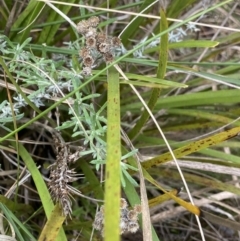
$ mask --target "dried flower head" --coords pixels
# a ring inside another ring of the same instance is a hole
[[[110,52],[108,52],[104,54],[104,58],[106,62],[106,63],[110,63],[113,62],[114,58],[113,54]]]
[[[91,37],[95,37],[97,35],[97,31],[96,28],[90,27],[89,26],[87,33],[86,31],[85,36],[86,38]]]
[[[89,25],[88,21],[84,20],[80,21],[77,25],[77,32],[83,35],[85,35],[88,30],[89,26]]]
[[[89,55],[90,52],[88,48],[86,47],[82,47],[84,48],[80,49],[79,53],[80,57],[84,58]]]
[[[94,222],[93,225],[94,229],[101,231],[103,228],[103,220],[100,219],[96,217]]]
[[[107,35],[104,33],[101,32],[97,34],[96,39],[98,44],[103,43],[107,41]]]
[[[91,67],[93,65],[94,61],[95,60],[91,57],[93,56],[88,55],[84,58],[83,59],[83,64],[87,67]]]
[[[112,45],[118,47],[121,45],[121,40],[117,37],[112,37],[111,40]]]
[[[123,208],[121,208],[120,212],[120,216],[122,220],[123,219],[127,218],[128,214],[129,211],[127,207]]]
[[[102,230],[103,228],[103,221],[104,223],[103,216],[103,212],[100,211],[96,213],[95,220],[94,219],[93,227],[97,230]]]
[[[128,219],[134,221],[132,220],[136,221],[137,219],[138,213],[133,210],[130,210],[128,213]]]
[[[94,37],[90,37],[86,39],[86,44],[87,46],[92,48],[95,47],[96,47],[96,39]]]
[[[92,69],[89,67],[83,67],[82,73],[82,75],[87,76],[93,75],[92,74]]]
[[[118,37],[112,37],[108,36],[104,33],[100,32],[97,32],[97,27],[100,21],[98,17],[94,16],[87,20],[83,20],[78,23],[77,27],[77,31],[85,37],[85,47],[81,49],[79,53],[81,58],[83,59],[83,67],[82,74],[86,76],[91,75],[91,70],[97,66],[103,61],[107,63],[113,62],[115,56],[117,55],[118,47],[122,46],[121,41]]]
[[[141,205],[135,205],[134,207],[134,211],[138,213],[138,214],[142,212],[141,207]]]
[[[89,26],[93,27],[97,27],[100,21],[98,17],[97,16],[93,16],[88,19]]]
[[[123,209],[127,208],[128,205],[126,200],[123,198],[121,198],[120,203],[120,208]]]
[[[110,48],[109,44],[104,42],[102,44],[101,42],[98,46],[98,49],[100,53],[105,53],[109,52]]]
[[[128,206],[126,200],[123,198],[122,197],[120,204],[120,224],[119,222],[120,230],[121,234],[126,232],[130,232],[134,233],[135,232],[139,229],[138,220],[138,214],[135,210],[131,210],[129,211],[127,207]],[[96,213],[94,224],[93,222],[93,227],[96,229],[101,231],[101,232],[103,236],[104,226],[104,218],[103,205],[100,209],[100,211]]]
[[[139,228],[139,224],[136,222],[130,222],[128,226],[128,231],[130,231],[132,233],[136,233],[136,232]]]
[[[104,211],[104,206],[101,206],[100,209],[100,211],[103,215]]]

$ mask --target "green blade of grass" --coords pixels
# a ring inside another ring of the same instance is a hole
[[[206,79],[217,82],[218,83],[223,83],[227,84],[229,82],[231,83],[236,81],[237,80],[233,78],[231,81],[231,79],[228,75],[227,79],[226,76],[217,74],[208,73],[204,72],[196,71],[190,68],[189,68],[182,70],[179,68],[175,67],[169,67],[169,69],[174,69],[176,71],[183,72],[187,74],[190,74],[194,76],[198,76],[204,79]]]
[[[184,41],[169,43],[168,47],[169,49],[190,48],[211,48],[215,47],[220,43],[216,41],[202,40],[182,40]],[[153,47],[151,48],[147,48],[144,52],[144,54],[154,53],[159,50],[158,49],[157,47]],[[191,65],[193,64],[191,63],[190,63]]]
[[[170,96],[167,98],[163,98],[159,99],[156,105],[156,107],[158,110],[162,108],[168,109],[170,108],[185,107],[196,106],[213,105],[220,104],[224,105],[231,104],[235,104],[240,102],[240,99],[239,90],[234,89],[230,89],[228,90],[222,90],[206,92],[192,93],[181,95],[174,96]],[[122,108],[121,110],[123,113],[127,111],[138,111],[142,107],[141,103],[133,103],[134,101],[135,100],[131,99],[129,100],[130,104],[125,104]]]
[[[39,37],[38,42],[40,44],[45,43],[48,45],[52,43],[54,39],[54,36],[58,30],[60,26],[60,24],[56,24],[48,26],[47,26],[43,28]],[[50,23],[54,21],[58,21],[62,20],[62,16],[60,15],[55,11],[50,11],[49,15],[45,22],[46,22]],[[70,10],[71,10],[72,6],[68,5],[55,5],[63,14],[67,15]],[[74,3],[76,1],[74,0],[69,0],[68,2],[70,3]]]
[[[11,29],[12,30],[12,29],[16,29],[24,26],[24,21],[26,21],[26,20],[32,12],[36,6],[37,2],[35,0],[31,0],[28,4],[26,8],[24,10],[18,17],[16,21],[14,23]],[[12,31],[11,31],[10,38],[13,39],[16,37],[17,33]],[[42,5],[43,7],[43,2]]]
[[[18,148],[20,158],[21,157],[28,169],[31,174],[35,184],[38,191],[38,195],[39,195],[45,212],[47,217],[48,218],[49,218],[54,207],[50,194],[46,185],[36,165],[31,156],[21,143],[18,143]],[[63,229],[61,227],[61,229],[58,236],[56,240],[61,241],[67,240]],[[16,143],[12,142],[11,144],[16,148]]]
[[[79,166],[82,170],[85,176],[85,177],[88,181],[92,191],[94,192],[94,197],[96,197],[98,199],[103,200],[104,196],[104,194],[100,184],[99,180],[94,173],[90,166],[85,160],[81,160],[79,163]]]
[[[159,51],[159,60],[157,74],[157,78],[162,79],[164,79],[166,71],[167,62],[168,56],[168,34],[166,33],[161,36],[160,48]],[[134,127],[128,134],[129,138],[132,139],[136,137],[140,132],[142,128],[147,121],[149,117],[149,112],[145,109],[142,114],[140,118]],[[152,91],[148,104],[149,110],[153,110],[160,95],[161,88],[154,88]],[[160,25],[160,31],[163,32],[167,30],[168,28],[167,20],[164,12],[162,8],[160,11],[161,20]]]
[[[202,118],[204,119],[222,123],[227,124],[233,121],[233,119],[227,117],[222,115],[218,114],[209,113],[205,111],[192,109],[169,109],[168,112],[170,114],[178,114],[182,116],[182,115],[191,116],[198,118]],[[239,126],[240,123],[239,122],[235,122],[234,124],[235,126]]]
[[[142,75],[127,73],[126,75],[130,81],[132,79],[145,81],[151,83],[159,84],[159,85],[164,87],[166,88],[170,87],[179,88],[184,88],[188,87],[187,85],[180,83],[179,83],[172,81],[165,80],[158,77],[151,77]]]
[[[220,43],[216,41],[202,40],[184,40],[180,42],[169,43],[169,49],[177,48],[208,48],[215,47]]]
[[[14,40],[20,43],[23,43],[29,36],[29,34],[33,26],[34,20],[35,22],[38,17],[40,12],[42,11],[44,4],[43,2],[38,2],[34,0],[30,0],[32,1],[28,4],[28,6],[25,10],[20,16],[18,21],[16,21],[12,27],[13,28],[17,28],[20,26],[25,27],[24,31],[23,31],[20,33],[15,35]]]
[[[179,14],[189,6],[195,2],[197,1],[195,0],[180,0],[182,1],[174,0],[176,1],[172,1],[167,10],[167,13],[169,17],[173,18],[177,18]]]
[[[207,148],[208,149],[206,149],[199,151],[201,153],[208,156],[217,158],[221,160],[226,160],[226,162],[231,163],[232,166],[233,162],[235,164],[240,164],[240,157],[237,155],[229,154],[225,153],[222,151],[215,150]],[[223,144],[226,144],[225,141]],[[226,147],[225,145],[223,146]]]
[[[120,171],[121,149],[120,126],[120,98],[119,79],[119,75],[117,71],[114,67],[110,67],[108,73],[108,95],[107,118],[107,155],[105,180],[105,194],[104,201],[105,199],[104,212],[105,221],[104,226],[104,233],[105,241],[120,241],[120,230],[119,226],[120,220]]]
[[[3,204],[0,201],[0,208],[5,215],[8,221],[12,226],[17,235],[18,239],[18,240],[23,241],[27,240],[23,237],[26,235],[24,235],[19,231],[21,230],[27,235],[30,240],[34,241],[36,240],[26,227],[24,226],[22,222],[17,219],[15,215]],[[2,238],[1,240],[3,240]]]
[[[129,41],[129,38],[133,37],[136,32],[137,34],[137,29],[138,31],[139,27],[141,24],[145,19],[144,17],[138,17],[130,24],[129,25],[127,29],[125,29],[125,30],[121,36],[122,42],[125,46]],[[145,9],[151,4],[155,1],[153,0],[145,0],[141,6],[139,10],[139,12],[140,12]],[[148,13],[151,9],[152,8],[148,8],[144,13]]]
[[[18,213],[16,214],[20,215],[20,213],[24,211],[25,213],[29,214],[33,213],[33,210],[32,206],[31,206],[27,204],[16,203],[13,201],[12,201],[4,196],[2,195],[0,195],[0,203],[4,204],[7,208],[13,212]]]

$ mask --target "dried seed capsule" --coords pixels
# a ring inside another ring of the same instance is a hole
[[[96,39],[94,37],[90,37],[86,39],[86,45],[91,48],[96,47]]]
[[[137,211],[136,213],[134,210],[130,210],[128,213],[128,219],[132,221],[137,221],[138,217]]]
[[[121,208],[124,209],[122,208],[127,208],[128,205],[126,199],[122,198],[120,200],[120,208]]]
[[[135,205],[134,207],[134,211],[138,213],[141,213],[141,205]]]
[[[88,21],[84,20],[80,21],[77,25],[77,32],[84,35],[88,32],[89,25]]]
[[[135,233],[139,228],[139,227],[138,223],[134,222],[130,222],[128,225],[128,231],[132,232],[130,233]]]
[[[85,36],[86,38],[91,37],[95,37],[97,35],[97,31],[96,28],[90,27],[89,26],[87,33],[86,31]]]
[[[110,52],[108,52],[104,54],[104,56],[106,63],[110,63],[113,62],[114,58],[112,53]]]
[[[81,49],[80,49],[79,53],[80,57],[84,58],[89,55],[90,52],[88,48],[84,47]]]
[[[105,43],[101,43],[98,45],[98,49],[100,53],[105,53],[109,52],[110,48],[109,44]]]
[[[83,67],[82,74],[82,75],[87,76],[91,75],[92,74],[91,69],[90,67]]]
[[[89,55],[87,56],[83,59],[83,64],[87,67],[91,67],[93,65],[94,61],[92,57],[92,56]]]
[[[112,37],[111,39],[111,43],[112,45],[117,47],[121,45],[121,40],[117,37]]]
[[[96,37],[97,43],[101,43],[106,42],[107,38],[106,34],[104,33],[98,33]]]
[[[103,215],[104,213],[104,206],[101,206],[100,209],[99,213],[100,211]]]
[[[98,17],[97,16],[93,16],[88,19],[89,26],[93,27],[97,27],[100,21]]]
[[[99,211],[99,212],[96,213],[94,223],[93,222],[93,227],[97,230],[102,230],[103,228],[103,219],[104,221],[103,213]]]
[[[125,217],[126,219],[129,211],[127,207],[125,208],[121,208],[120,211],[120,217],[124,219]]]
[[[121,218],[120,221],[120,233],[122,234],[128,230],[128,220],[125,218]]]

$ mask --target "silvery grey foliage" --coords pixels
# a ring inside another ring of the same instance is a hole
[[[105,58],[105,62],[112,61],[113,56],[117,56],[126,51],[119,38],[106,36],[104,33],[97,32],[95,21],[99,18],[91,18],[86,28],[84,20],[79,26],[89,45],[96,43],[92,37],[96,35],[97,46],[98,50],[91,47],[86,49],[89,56],[94,56],[94,63],[91,62],[91,58],[86,59],[84,48],[80,50],[86,66],[82,69],[73,68],[74,64],[72,56],[60,54],[55,54],[51,59],[35,56],[31,51],[27,51],[31,38],[26,39],[22,44],[14,44],[5,36],[0,34],[0,52],[10,72],[18,85],[28,89],[27,94],[25,91],[26,99],[19,93],[15,92],[12,100],[13,106],[7,101],[0,103],[0,124],[4,125],[5,123],[12,122],[14,117],[18,120],[24,117],[24,113],[30,101],[38,108],[46,108],[46,104],[49,104],[52,98],[62,98],[62,93],[66,94],[77,88],[84,82],[83,71],[91,73],[93,67],[98,64],[101,58]],[[91,101],[98,98],[100,94],[93,94],[85,90],[77,92],[71,102],[71,108],[69,108],[69,119],[61,123],[57,130],[68,130],[73,133],[72,137],[78,137],[82,142],[84,148],[80,156],[91,155],[92,159],[91,163],[95,166],[98,171],[100,165],[105,164],[106,156],[106,143],[105,138],[107,126],[107,121],[102,113],[105,111],[106,103],[97,112]],[[128,173],[127,169],[134,169],[125,163],[120,166],[122,166],[122,184],[125,185],[124,178],[128,178],[132,183],[136,184]],[[80,48],[78,40],[74,43],[70,42],[64,43],[70,51],[75,50],[76,56],[76,60],[81,61],[77,54]],[[90,67],[86,65],[91,64]]]

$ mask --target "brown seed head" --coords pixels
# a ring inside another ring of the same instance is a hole
[[[83,67],[82,74],[85,76],[90,76],[92,74],[91,69],[90,67]]]
[[[88,19],[89,26],[93,27],[97,27],[100,21],[98,17],[97,16],[93,16]]]
[[[138,213],[138,214],[142,212],[141,209],[141,205],[135,205],[134,207],[134,211]]]
[[[114,37],[111,39],[111,43],[112,45],[117,47],[121,45],[121,41],[118,37]]]
[[[96,39],[94,37],[90,37],[86,39],[86,44],[88,47],[92,47],[91,48],[96,46]]]
[[[97,43],[101,43],[106,42],[107,38],[106,34],[101,32],[102,33],[98,33],[96,37]]]
[[[93,227],[97,230],[102,230],[103,226],[103,218],[104,220],[102,213],[101,212],[97,212],[96,216],[95,217],[94,224],[93,222]]]
[[[103,215],[104,211],[104,206],[101,206],[100,209],[100,211]]]
[[[105,53],[109,52],[110,48],[109,44],[105,43],[101,43],[98,45],[98,49],[100,53]]]
[[[123,198],[121,198],[120,201],[120,208],[123,209],[127,208],[128,205],[126,200]]]
[[[97,31],[96,28],[90,27],[89,26],[87,33],[86,31],[85,36],[86,38],[91,37],[95,37],[97,35]]]
[[[77,25],[77,32],[81,34],[85,35],[88,30],[89,26],[89,23],[85,20],[80,21]]]
[[[104,56],[106,63],[110,63],[113,62],[114,58],[112,53],[110,52],[108,52],[104,54]]]
[[[136,216],[138,215],[134,210],[130,210],[128,213],[128,219],[132,221],[137,221],[138,217]]]
[[[87,67],[91,67],[93,65],[94,61],[92,57],[92,56],[89,55],[87,56],[83,59],[83,64]]]
[[[79,56],[80,54],[80,57],[84,58],[89,55],[89,49],[85,47],[84,46],[81,50],[80,48]]]

